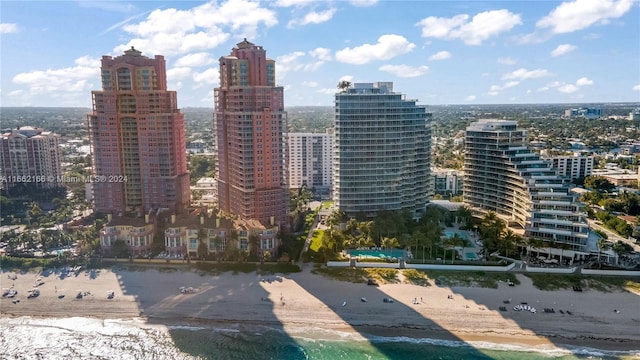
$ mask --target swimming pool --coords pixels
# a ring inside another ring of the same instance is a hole
[[[468,236],[467,236],[466,232],[461,231],[457,231],[448,229],[445,229],[444,232],[446,238],[451,238],[457,233],[462,239],[467,240],[468,240]]]
[[[351,257],[367,257],[384,259],[387,258],[406,258],[406,251],[397,249],[381,250],[367,250],[356,249],[348,251]]]
[[[472,252],[465,252],[464,255],[464,260],[477,260],[479,259],[476,253]]]

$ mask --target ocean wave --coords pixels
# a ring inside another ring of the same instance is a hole
[[[18,318],[0,318],[0,346],[3,350],[3,356],[16,359],[44,358],[53,360],[62,359],[89,358],[114,359],[163,359],[170,358],[182,360],[195,359],[191,356],[180,351],[175,347],[167,329],[159,326],[145,326],[141,323],[114,319],[110,320],[104,320],[88,318],[41,318],[22,317]]]
[[[640,357],[640,350],[623,351],[607,350],[585,347],[572,346],[568,345],[561,347],[552,344],[536,345],[533,346],[479,341],[446,340],[433,338],[418,338],[403,336],[383,336],[365,335],[355,332],[351,332],[315,327],[290,329],[286,332],[296,339],[313,343],[317,343],[323,340],[332,341],[342,341],[346,342],[361,341],[375,343],[392,343],[425,344],[446,347],[473,348],[483,350],[538,353],[547,357],[560,357],[572,355],[594,357],[600,358],[605,357]]]

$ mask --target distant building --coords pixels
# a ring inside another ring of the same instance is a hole
[[[610,182],[615,186],[640,185],[640,167],[637,173],[631,171],[626,169],[619,168],[617,164],[613,163],[608,163],[605,169],[598,169],[593,171],[593,176],[600,176],[606,179]]]
[[[233,47],[230,54],[219,59],[220,73],[220,86],[214,89],[215,104],[214,117],[214,131],[217,135],[218,159],[217,173],[219,209],[247,220],[255,219],[268,226],[275,224],[283,226],[287,225],[289,204],[288,199],[289,192],[287,184],[288,178],[286,174],[287,152],[284,136],[287,126],[287,120],[284,108],[284,87],[276,85],[275,70],[275,61],[267,58],[265,49],[245,40]]]
[[[454,196],[462,194],[464,181],[464,172],[452,169],[431,169],[433,180],[435,193],[444,196]]]
[[[210,177],[203,177],[198,180],[195,185],[191,187],[192,192],[196,191],[200,192],[201,198],[196,202],[201,205],[206,205],[214,207],[218,204],[217,179]]]
[[[635,108],[634,110],[630,112],[629,116],[629,120],[640,120],[640,108]]]
[[[182,212],[190,203],[189,174],[187,169],[184,116],[178,108],[176,92],[167,90],[166,66],[164,57],[160,55],[150,58],[143,56],[141,52],[132,47],[119,57],[103,56],[101,62],[102,91],[92,91],[93,111],[88,115],[89,131],[93,155],[93,175],[99,180],[93,183],[95,211],[115,214],[126,213],[143,214],[152,209],[164,208],[176,213]]]
[[[577,195],[571,192],[569,179],[559,176],[549,161],[543,159],[525,145],[526,131],[518,129],[515,121],[487,119],[472,123],[466,130],[465,156],[464,167],[465,174],[464,193],[464,203],[473,211],[477,213],[493,212],[513,228],[524,230],[525,238],[545,241],[552,247],[566,246],[570,250],[582,252],[579,256],[588,256],[590,227],[587,222],[587,215],[577,199]]]
[[[289,155],[289,185],[290,189],[298,189],[304,185],[308,188],[324,189],[328,190],[332,188],[333,135],[331,131],[327,131],[327,133],[288,133]]]
[[[565,110],[564,117],[569,118],[573,118],[580,117],[590,119],[597,119],[603,117],[604,113],[602,108],[595,108],[584,107],[580,108],[576,108],[570,109]]]
[[[569,178],[573,180],[580,178],[584,178],[592,174],[594,163],[594,156],[551,156],[542,158],[546,160],[551,161],[552,167],[558,170],[558,174]]]
[[[417,100],[407,100],[403,94],[393,91],[393,82],[377,82],[375,83],[357,83],[343,92],[335,94],[335,114],[334,187],[333,196],[336,206],[350,216],[361,215],[373,218],[379,211],[391,211],[408,210],[415,218],[419,218],[424,212],[432,191],[430,182],[431,114],[426,112],[426,108],[416,104]]]
[[[21,183],[27,186],[29,190],[46,189],[63,186],[61,164],[61,156],[59,144],[59,135],[49,132],[37,127],[24,126],[1,135],[0,142],[0,188],[10,188]]]

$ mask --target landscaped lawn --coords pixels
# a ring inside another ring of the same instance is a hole
[[[324,234],[324,230],[315,230],[312,235],[311,243],[310,244],[309,249],[315,252],[319,251],[322,245],[322,239]]]

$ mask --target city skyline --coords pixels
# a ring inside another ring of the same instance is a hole
[[[293,0],[262,2],[230,0],[218,3],[190,2],[114,2],[2,2],[1,44],[3,56],[0,94],[2,106],[66,106],[91,107],[90,90],[100,90],[99,64],[102,54],[116,56],[133,46],[147,57],[161,55],[166,57],[168,89],[178,91],[179,107],[213,107],[213,89],[219,85],[218,59],[245,37],[269,50],[268,57],[276,61],[276,84],[285,88],[285,106],[319,105],[331,107],[338,80],[356,82],[393,81],[402,92],[424,104],[485,104],[583,102],[640,102],[640,30],[639,3],[633,0],[526,2],[417,2],[365,1],[316,2]]]

